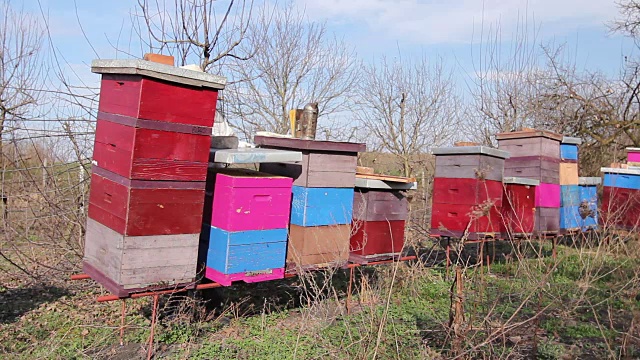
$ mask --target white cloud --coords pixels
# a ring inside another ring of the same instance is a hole
[[[466,43],[477,41],[480,28],[495,28],[498,23],[501,28],[511,30],[526,20],[529,26],[540,24],[547,34],[560,35],[570,34],[582,27],[602,27],[605,22],[613,19],[618,12],[614,0],[433,0],[426,1],[412,0],[295,0],[298,6],[305,8],[308,16],[315,20],[326,20],[343,25],[365,25],[370,33],[400,39],[404,39],[421,44]],[[503,41],[510,36],[505,29],[502,35]]]

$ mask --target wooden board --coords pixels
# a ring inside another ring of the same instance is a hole
[[[559,176],[560,185],[578,185],[579,181],[578,170],[578,163],[560,163],[560,167]]]
[[[348,261],[349,253],[350,236],[351,226],[348,225],[306,227],[291,225],[287,255],[287,263],[297,266],[304,266],[329,263],[343,263]]]
[[[560,185],[554,184],[541,183],[540,185],[536,187],[536,194],[535,205],[538,207],[555,208],[559,208],[561,205],[561,189]]]
[[[534,138],[541,137],[560,142],[564,139],[563,135],[546,130],[527,129],[527,130],[508,132],[500,133],[496,134],[496,138],[498,141],[508,139],[519,139]]]
[[[284,268],[287,248],[287,229],[241,231],[229,232],[215,227],[211,227],[208,253],[206,262],[207,267],[225,274],[243,273],[278,268]]]
[[[162,235],[158,236],[125,236],[90,218],[87,221],[85,244],[84,262],[97,270],[112,281],[103,281],[106,288],[115,293],[121,288],[126,289],[147,287],[149,286],[179,284],[193,281],[195,277],[199,234]]]
[[[137,75],[103,74],[101,84],[98,111],[127,116],[135,118],[212,127],[214,119],[218,93],[217,89],[198,87],[167,82]]]
[[[92,172],[88,216],[121,234],[131,236],[185,234],[200,233],[204,198],[204,182],[183,182],[130,180],[94,166]]]
[[[313,152],[303,151],[302,163],[264,163],[260,165],[260,171],[272,174],[290,177],[294,179],[293,184],[297,186],[314,187],[353,188],[355,184],[355,171],[357,164],[357,157],[353,154],[347,154],[320,152]]]
[[[233,282],[240,281],[247,283],[254,283],[275,280],[284,278],[285,272],[285,268],[271,269],[255,272],[244,272],[232,274],[225,274],[214,269],[207,267],[205,270],[205,277],[215,282],[224,286],[231,286]]]
[[[417,182],[407,183],[386,181],[371,179],[367,179],[359,177],[357,173],[355,183],[355,188],[368,189],[391,190],[413,190],[417,189]]]
[[[494,203],[497,207],[502,205],[503,184],[499,181],[470,179],[463,179],[441,178],[436,177],[434,180],[432,200],[433,204],[453,204],[474,205],[489,202]]]
[[[216,179],[213,191],[212,208],[211,212],[212,216],[207,222],[211,225],[227,231],[265,230],[272,229],[285,229],[289,223],[292,194],[292,179],[287,177],[281,177],[246,169],[222,169],[215,172]]]
[[[506,184],[502,203],[501,212],[503,219],[503,228],[502,232],[507,234],[507,238],[513,234],[530,234],[534,232],[535,216],[535,190],[536,186],[520,184]]]
[[[483,211],[477,206],[471,205],[449,204],[442,204],[434,203],[432,207],[431,229],[439,230],[442,232],[452,231],[457,232],[468,230],[475,233],[500,233],[502,221],[499,207],[491,206],[488,211]]]
[[[530,138],[511,138],[502,140],[498,139],[499,149],[509,152],[511,154],[511,158],[519,157],[540,156],[544,156],[558,159],[560,156],[560,142],[556,140],[544,137],[534,137]]]
[[[490,156],[478,155],[436,155],[435,177],[444,178],[459,178],[480,179],[501,181],[503,177],[504,167],[504,159]]]
[[[374,180],[378,180],[387,182],[406,183],[415,183],[416,179],[415,178],[395,176],[388,175],[374,174],[364,174],[358,173],[356,176],[357,178]]]
[[[293,186],[293,197],[291,209],[291,223],[300,226],[317,226],[347,224],[351,223],[353,211],[353,204],[354,192],[353,188],[310,188],[297,186]]]
[[[350,250],[352,254],[364,256],[383,254],[398,253],[402,251],[404,244],[405,220],[396,220],[394,221],[355,221],[352,225],[352,234],[350,240]]]
[[[353,219],[365,221],[387,221],[406,220],[408,217],[409,206],[407,198],[400,191],[360,191],[356,190],[354,194],[353,211]]]
[[[192,134],[135,127],[121,124],[104,119],[101,112],[98,116],[93,157],[94,164],[122,176],[133,179],[146,180],[205,181],[208,163],[210,135]],[[109,120],[119,116],[108,116]]]
[[[343,153],[351,153],[352,156],[356,156],[358,152],[362,152],[366,151],[366,144],[360,143],[341,142],[313,140],[306,140],[294,138],[286,138],[263,136],[254,136],[254,143],[260,147],[271,148],[278,148],[300,150]]]

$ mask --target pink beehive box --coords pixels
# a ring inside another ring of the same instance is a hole
[[[627,161],[629,162],[640,163],[640,148],[634,147],[628,147],[627,149],[626,147],[627,153]]]
[[[211,226],[228,231],[240,231],[278,229],[287,228],[289,223],[293,179],[286,177],[277,176],[246,169],[224,169],[216,172],[215,186],[213,190],[213,200]]]
[[[535,207],[558,208],[561,206],[561,186],[557,184],[540,183],[536,188],[535,197]]]

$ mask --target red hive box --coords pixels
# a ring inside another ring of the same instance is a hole
[[[623,188],[604,186],[603,191],[600,220],[603,228],[615,228],[631,230],[640,227],[640,190],[627,188]]]
[[[507,177],[503,179],[504,189],[502,204],[503,233],[506,238],[510,238],[514,236],[529,236],[535,231],[536,209],[535,205],[536,191],[536,187],[541,183],[537,180],[523,178]]]
[[[469,231],[468,238],[473,240],[487,236],[494,236],[502,231],[501,209],[503,188],[502,181],[504,162],[509,155],[503,151],[481,146],[470,146],[434,149],[436,157],[436,175],[434,182],[432,201],[431,234],[444,236],[461,237],[465,231]]]
[[[404,245],[404,237],[405,225],[408,215],[408,201],[402,190],[416,189],[416,183],[397,183],[357,177],[354,198],[352,232],[350,240],[350,262],[365,264],[370,261],[387,259],[400,255]]]

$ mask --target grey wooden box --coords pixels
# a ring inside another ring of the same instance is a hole
[[[511,158],[517,157],[538,156],[545,156],[553,158],[560,158],[560,144],[563,139],[562,135],[546,131],[520,131],[514,132],[497,134],[496,138],[498,142],[498,149],[510,152]]]
[[[368,191],[358,191],[357,189],[354,194],[353,219],[364,221],[384,221],[407,220],[409,207],[407,198],[399,191],[380,191],[376,190]]]
[[[193,282],[195,278],[198,252],[199,234],[160,235],[152,236],[125,236],[90,218],[87,220],[84,263],[95,273],[90,275],[114,294],[121,294],[128,289],[137,289],[154,286],[168,286]]]
[[[536,207],[534,231],[538,233],[553,232],[558,232],[560,229],[560,208],[556,208]]]
[[[501,181],[503,176],[504,164],[505,158],[509,158],[509,154],[500,150],[482,146],[472,146],[466,147],[461,147],[437,148],[432,151],[436,157],[435,172],[434,176],[440,178],[474,178],[489,180]]]
[[[504,168],[504,177],[520,177],[538,180],[543,183],[559,184],[560,179],[559,172],[560,164],[559,159],[541,156],[530,156],[526,157],[520,157],[510,158],[505,161]]]
[[[298,163],[262,163],[259,171],[271,174],[290,177],[294,179],[293,185],[308,187],[354,188],[355,184],[355,179],[357,162],[357,158],[356,154],[351,155],[303,151],[302,162]]]

